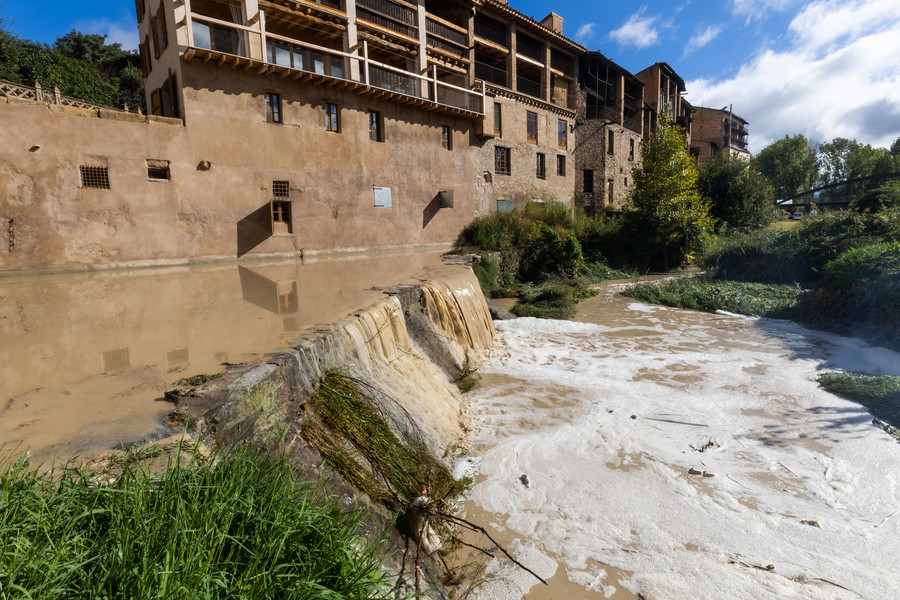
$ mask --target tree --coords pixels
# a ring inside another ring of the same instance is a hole
[[[16,37],[8,30],[8,22],[4,17],[0,17],[0,80],[5,80],[19,83],[16,62]]]
[[[761,227],[771,222],[774,215],[774,193],[767,179],[755,171],[748,161],[725,153],[716,157],[701,170],[697,184],[698,191],[703,198],[710,203],[710,214],[722,223],[737,229],[752,229]]]
[[[93,103],[108,105],[112,103],[117,91],[115,87],[103,79],[98,71],[89,63],[73,59],[51,49],[45,45],[21,40],[18,44],[17,59],[19,82],[30,84],[37,81],[46,87],[58,86],[62,94]]]
[[[642,142],[642,166],[633,173],[634,183],[623,213],[624,227],[636,244],[634,248],[636,256],[647,267],[668,269],[690,262],[712,236],[714,220],[709,213],[709,207],[696,190],[697,169],[693,160],[686,152],[683,130],[675,126],[666,117],[661,117],[661,124],[653,135]]]
[[[791,137],[787,136],[771,144],[758,153],[754,160],[755,170],[768,179],[772,186],[778,199],[783,199],[792,197],[799,193],[812,189],[818,178],[818,159],[815,151],[801,133]]]
[[[834,184],[875,175],[894,172],[894,159],[888,149],[875,147],[844,138],[837,138],[820,146],[820,162],[822,166],[822,185]],[[883,185],[884,180],[870,180],[840,186],[823,192],[826,199],[857,202],[871,191]]]

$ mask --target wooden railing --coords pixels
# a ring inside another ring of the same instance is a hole
[[[349,53],[266,32],[263,18],[254,26],[242,26],[194,13],[190,13],[189,46],[250,59],[253,55],[251,44],[261,43],[264,62],[298,71],[314,73],[326,77],[351,81],[430,101],[441,105],[484,115],[484,88],[473,90],[438,80],[436,68],[424,76],[369,59],[368,42],[363,41],[355,52]]]

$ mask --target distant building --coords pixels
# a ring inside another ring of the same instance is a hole
[[[577,206],[581,206],[586,214],[619,211],[623,205],[633,182],[632,171],[641,164],[641,142],[643,134],[643,82],[599,52],[588,52],[581,56],[579,73],[578,115],[575,126],[576,164],[575,197]]]
[[[684,81],[666,62],[659,62],[636,74],[636,77],[644,83],[643,96],[645,105],[643,133],[645,138],[651,136],[657,129],[662,115],[666,115],[673,123],[684,129],[686,146],[694,156],[698,150],[692,147],[692,115],[694,108],[682,97],[687,93]]]
[[[750,155],[747,146],[748,122],[734,113],[730,108],[715,109],[707,108],[697,108],[694,117],[692,144],[699,150],[698,157],[699,164],[705,164],[717,156],[726,153],[749,161]]]

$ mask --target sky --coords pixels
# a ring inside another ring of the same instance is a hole
[[[564,18],[564,34],[589,49],[599,51],[634,74],[657,62],[667,62],[686,81],[687,100],[695,106],[729,108],[749,122],[749,146],[754,153],[786,135],[803,134],[815,144],[841,137],[888,148],[900,135],[900,0],[651,0],[635,3],[604,0],[510,0],[510,6],[540,21],[552,10]],[[48,43],[74,29],[87,33],[100,33],[132,50],[138,45],[134,3],[129,0],[101,0],[80,3],[51,0],[0,0],[0,17],[6,18],[9,28],[20,37]]]

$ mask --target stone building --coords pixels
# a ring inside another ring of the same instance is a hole
[[[633,181],[632,170],[641,164],[640,146],[643,134],[643,83],[628,71],[598,52],[588,52],[580,57],[579,90],[577,97],[577,118],[575,128],[575,204],[589,214],[620,211],[627,197],[629,188]]]
[[[697,108],[694,115],[692,145],[698,149],[698,161],[701,165],[707,163],[718,155],[725,153],[746,160],[750,160],[750,155],[747,145],[748,127],[748,121],[734,114],[730,107],[721,109],[703,108]]]
[[[552,13],[539,23],[500,2],[485,1],[475,12],[473,20],[475,83],[482,82],[487,95],[483,125],[474,144],[476,216],[497,210],[506,211],[532,201],[557,201],[572,207],[575,177],[574,158],[574,135],[578,56],[585,49],[562,35],[562,18]]]

